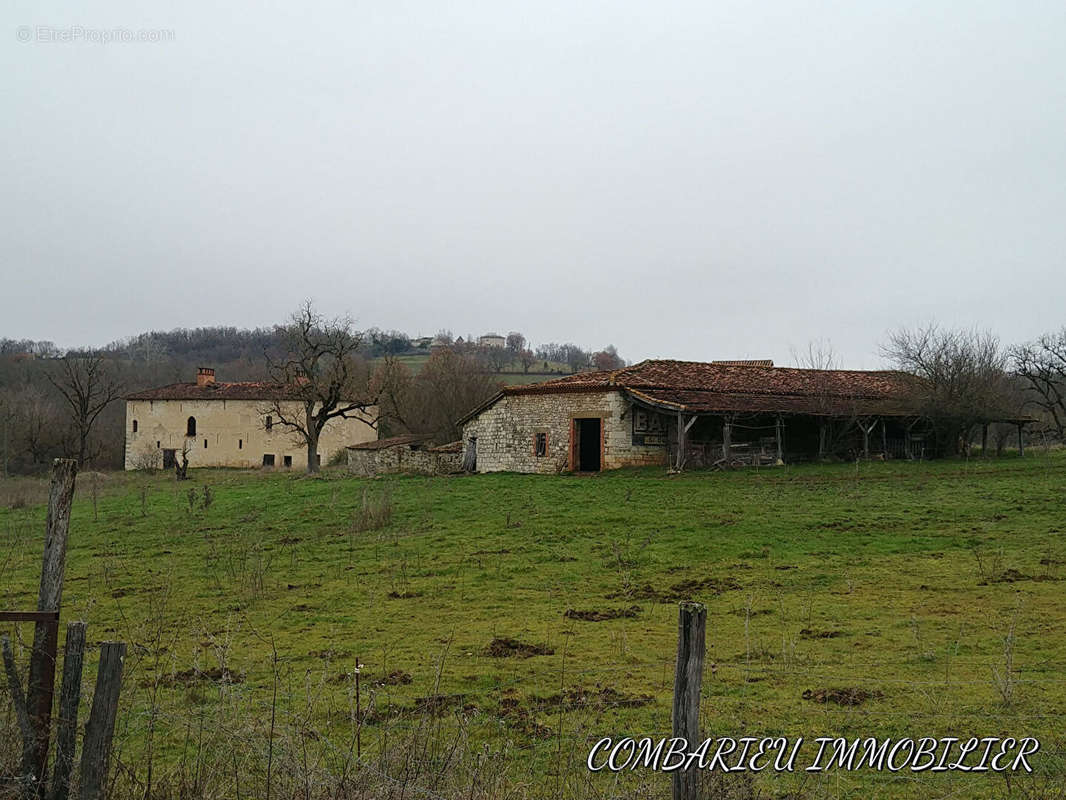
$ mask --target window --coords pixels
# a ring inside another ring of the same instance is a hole
[[[244,440],[240,439],[238,441],[238,448],[239,450],[242,449],[243,445],[243,441]]]
[[[187,426],[186,437],[195,437],[197,430],[197,426],[195,417],[190,416],[187,421]]]
[[[132,432],[137,434],[138,430],[138,422],[135,418],[132,422]]]
[[[287,468],[291,468],[292,464],[292,455],[287,455],[283,457],[283,466]]]
[[[161,441],[158,441],[157,439],[157,448],[158,450],[161,446]]]
[[[273,424],[273,420],[272,416],[267,415],[265,421],[265,431],[271,431]]]
[[[207,449],[208,447],[208,440],[206,439],[204,439],[204,449]]]
[[[547,456],[547,440],[548,436],[546,432],[542,432],[534,434],[534,455],[537,457],[543,457]]]
[[[275,458],[274,454],[263,454],[262,465],[265,467],[273,467],[275,463]]]

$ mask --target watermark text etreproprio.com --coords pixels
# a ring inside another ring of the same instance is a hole
[[[70,44],[88,43],[93,44],[128,43],[162,43],[175,41],[175,32],[171,29],[135,29],[119,27],[105,28],[76,25],[21,25],[16,30],[16,39],[23,43]]]

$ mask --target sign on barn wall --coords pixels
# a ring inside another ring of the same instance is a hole
[[[667,433],[663,418],[659,413],[635,407],[632,414],[632,443],[636,446],[661,446],[667,444]]]

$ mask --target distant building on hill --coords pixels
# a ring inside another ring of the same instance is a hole
[[[187,452],[190,467],[256,467],[307,468],[307,448],[301,436],[274,420],[268,409],[273,402],[291,400],[295,411],[302,413],[302,403],[292,387],[282,384],[258,382],[216,383],[214,369],[200,367],[195,383],[178,383],[132,394],[126,398],[125,468],[129,470],[149,467],[169,469]],[[321,434],[318,457],[320,462],[329,460],[348,446],[377,439],[377,431],[360,419],[338,419],[330,420]],[[367,415],[376,416],[377,408],[369,407]]]
[[[506,338],[496,333],[490,332],[479,337],[478,342],[479,346],[488,347],[504,348],[506,345]]]

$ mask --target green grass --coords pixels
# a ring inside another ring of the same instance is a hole
[[[261,776],[272,706],[287,730],[304,730],[327,770],[350,745],[351,668],[363,662],[360,702],[380,713],[361,730],[363,754],[382,754],[408,725],[431,726],[439,742],[461,733],[463,752],[491,754],[493,778],[519,796],[610,796],[631,785],[669,792],[667,777],[585,775],[587,745],[605,734],[668,735],[679,597],[708,603],[707,669],[703,686],[703,727],[713,735],[860,736],[1038,736],[1047,752],[1035,758],[1040,780],[1064,774],[1066,694],[1066,514],[1066,457],[1041,453],[989,462],[875,463],[665,476],[661,470],[621,471],[592,477],[497,475],[359,480],[335,472],[318,477],[231,471],[197,471],[181,485],[168,476],[114,475],[98,479],[96,513],[83,480],[72,518],[63,617],[89,621],[89,641],[116,639],[131,644],[119,734],[121,761],[143,781],[150,722],[157,776],[178,771],[198,741],[241,742],[241,768]],[[1003,778],[959,773],[918,776],[864,773],[759,778],[768,796],[869,797],[1007,796]],[[43,535],[44,508],[0,509],[0,609],[34,607]],[[803,699],[804,690],[853,687],[881,695],[846,708]],[[528,658],[493,658],[487,648],[499,636],[555,650]],[[994,676],[1005,671],[1004,638],[1014,621],[1013,701],[1005,703]],[[186,670],[224,668],[243,680],[233,685],[181,679]],[[564,617],[568,609],[603,612],[637,605],[636,616],[593,622]],[[419,697],[463,695],[443,716],[417,712]],[[362,508],[386,502],[392,511],[383,527],[367,531]],[[410,674],[410,683],[378,687],[374,681],[394,672]],[[434,791],[468,792],[444,780]],[[2,752],[0,776],[15,757]]]

